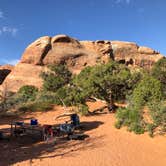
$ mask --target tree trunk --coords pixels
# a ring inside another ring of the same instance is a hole
[[[109,112],[114,112],[115,110],[115,106],[113,101],[112,94],[110,94],[109,97],[108,104],[108,108]]]

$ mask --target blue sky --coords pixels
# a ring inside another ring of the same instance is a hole
[[[114,40],[132,41],[144,46],[150,47],[166,55],[166,0],[0,0],[0,64],[8,63],[15,64],[22,54],[27,45],[39,37],[47,35],[52,36],[59,34],[66,34],[81,40],[97,40],[101,39]]]

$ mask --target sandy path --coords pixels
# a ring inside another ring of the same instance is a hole
[[[28,153],[29,157],[24,156],[24,159],[17,159],[15,163],[14,161],[11,165],[24,166],[28,165],[37,166],[76,166],[166,166],[166,138],[160,136],[154,138],[150,138],[147,134],[141,135],[136,135],[132,133],[128,132],[124,129],[119,130],[114,127],[114,121],[115,119],[113,114],[104,114],[99,116],[83,117],[81,119],[82,122],[84,122],[87,128],[91,125],[89,129],[84,132],[90,136],[83,141],[75,141],[63,142],[59,140],[59,143],[56,145],[50,145],[43,148],[39,145],[44,143],[34,144],[30,151]],[[38,118],[42,124],[55,124],[54,118],[59,114],[63,112],[59,109],[45,113],[35,113],[34,116]],[[1,125],[0,128],[3,127],[6,125]],[[26,117],[33,116],[32,114]],[[61,124],[61,121],[56,122]],[[40,150],[40,153],[35,154]],[[1,157],[0,162],[3,161]],[[16,156],[19,158],[20,155]]]

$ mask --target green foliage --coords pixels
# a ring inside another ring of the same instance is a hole
[[[117,113],[116,114],[117,122],[116,120],[115,127],[119,129],[123,126],[127,126],[129,131],[133,131],[137,134],[141,134],[144,133],[144,121],[143,123],[141,112],[137,111],[139,110],[134,109],[127,107],[129,108],[122,108],[118,109]]]
[[[43,80],[43,90],[48,91],[55,92],[60,88],[66,84],[68,84],[69,83],[71,79],[71,75],[72,75],[65,65],[59,64],[61,65],[55,65],[49,66],[50,72],[45,72],[41,73],[41,76]]]
[[[134,133],[139,134],[143,134],[145,131],[144,126],[140,123],[131,123],[131,125],[129,129],[130,131],[134,131]]]
[[[153,67],[151,72],[153,77],[157,79],[161,82],[163,91],[166,97],[166,59],[165,57],[159,60],[159,61],[155,63]]]
[[[71,106],[76,106],[78,112],[86,116],[89,112],[88,107],[85,102],[90,98],[98,98],[104,100],[109,104],[113,101],[123,101],[127,99],[129,102],[128,108],[118,108],[116,115],[117,121],[114,126],[119,129],[123,126],[127,126],[129,131],[133,131],[137,134],[141,134],[148,130],[150,136],[153,136],[155,129],[159,127],[162,132],[166,132],[166,107],[165,103],[160,101],[163,99],[163,94],[162,92],[166,84],[166,59],[162,59],[155,65],[152,71],[152,74],[141,72],[131,72],[125,65],[119,64],[115,62],[110,62],[106,64],[102,64],[91,67],[87,67],[81,71],[81,73],[75,76],[72,75],[65,65],[59,65],[49,66],[50,71],[42,73],[41,76],[43,79],[43,87],[40,92],[36,87],[32,86],[25,86],[21,88],[16,94],[12,95],[9,99],[5,100],[5,104],[6,104],[10,107],[19,107],[19,112],[34,111],[42,111],[51,109],[52,105],[53,104]],[[143,116],[143,111],[144,106],[148,106],[150,109],[150,114],[153,120],[153,122],[149,124],[145,123]]]
[[[161,102],[152,102],[148,104],[150,105],[148,105],[151,111],[151,116],[153,120],[154,125],[156,126],[160,126],[162,131],[166,132],[165,129],[166,131],[166,105],[164,101],[159,101]]]
[[[144,73],[139,71],[133,71],[135,72],[131,72],[130,77],[127,81],[127,88],[128,86],[127,90],[126,95],[127,93],[127,97],[132,95],[133,91],[137,86],[139,82],[140,82],[144,75]]]
[[[8,99],[7,98],[5,102],[1,102],[0,105],[0,110],[4,110],[1,108],[5,108],[5,111],[9,110],[10,108],[14,108],[15,106],[18,102],[18,99],[14,96],[16,95],[12,96],[11,95]],[[5,106],[4,107],[4,105],[5,105]]]
[[[13,98],[14,94],[14,93],[9,91],[8,88],[7,84],[6,83],[3,87],[2,85],[2,90],[0,90],[0,111],[3,112],[7,111],[9,109],[10,105],[11,101],[12,103],[11,98]]]
[[[17,99],[19,99],[23,102],[32,101],[34,101],[36,97],[38,92],[38,88],[34,87],[36,86],[27,85],[22,87],[18,90],[17,94],[17,96],[18,94]]]
[[[35,100],[38,93],[38,89],[34,86],[27,85],[22,87],[21,87],[17,93],[9,93],[7,96],[6,100],[0,103],[0,109],[5,106],[5,111],[12,109],[17,109],[18,106],[22,105],[27,102],[33,101]]]
[[[102,99],[107,100],[105,101],[110,102],[110,94],[111,94],[114,100],[121,100],[125,99],[125,97],[130,88],[129,89],[128,83],[131,76],[131,74],[128,68],[127,68],[123,65],[119,65],[118,63],[114,62],[109,62],[111,63],[98,65],[93,67],[89,67],[85,68],[82,72],[73,79],[73,84],[77,86],[84,94],[84,96],[88,97],[93,96]]]
[[[158,110],[156,110],[152,112],[152,116],[155,120],[156,121],[155,124],[159,123],[157,122],[159,121],[163,121],[163,119],[161,120],[160,118],[161,114],[164,115],[162,111],[162,113],[157,109],[159,109],[156,104],[159,103],[162,98],[162,92],[161,83],[156,79],[150,76],[146,75],[145,75],[142,80],[138,83],[134,90],[132,95],[130,98],[130,102],[129,106],[125,109],[120,109],[118,110],[116,115],[117,119],[117,121],[115,125],[118,129],[119,128],[122,126],[127,126],[129,130],[129,131],[133,131],[138,134],[145,133],[143,132],[147,129],[149,132],[150,136],[153,136],[154,125],[146,124],[143,119],[143,115],[142,110],[143,109],[145,105],[149,105],[150,108],[151,106],[151,110],[153,107]],[[159,115],[160,113],[160,117]]]
[[[149,136],[152,137],[154,136],[154,129],[157,127],[152,123],[148,124],[147,125],[147,131],[149,132]]]
[[[122,126],[121,121],[117,120],[114,125],[116,127],[114,128],[120,129]]]
[[[33,102],[31,103],[26,103],[21,105],[18,109],[19,112],[22,113],[29,111],[33,111],[31,112],[38,111],[47,111],[51,109],[52,109],[52,105],[48,102]]]
[[[22,87],[21,87],[18,92],[14,94],[15,93],[10,93],[10,96],[5,100],[6,101],[0,104],[0,109],[1,107],[1,106],[5,105],[6,111],[12,109],[16,109],[21,106],[28,102],[34,101],[35,100],[38,93],[38,89],[34,86],[27,85]]]
[[[44,81],[43,86],[44,93],[42,93],[37,97],[37,101],[48,101],[55,104],[64,104],[68,106],[76,105],[74,106],[83,105],[86,109],[86,101],[88,98],[95,97],[106,101],[110,103],[112,99],[118,101],[126,99],[126,95],[130,95],[133,88],[134,88],[141,77],[141,74],[137,73],[131,73],[129,69],[125,65],[121,65],[113,61],[106,64],[102,64],[91,67],[87,67],[81,71],[81,73],[77,75],[72,78],[71,74],[68,70],[65,65],[60,65],[50,66],[50,72],[46,73],[42,73],[42,77]]]
[[[82,115],[86,115],[84,116],[88,115],[89,111],[89,109],[87,105],[85,104],[78,104],[77,106],[78,112]]]
[[[155,63],[153,67],[151,72],[154,77],[161,81],[161,82],[166,84],[166,58],[165,57],[161,59]]]
[[[163,96],[162,92],[161,83],[157,80],[154,78],[149,76],[145,76],[140,82],[134,90],[133,92],[131,104],[138,109],[140,109],[144,106],[150,102],[155,101],[159,101],[161,100]]]
[[[137,82],[138,75],[132,75],[130,71],[127,67],[123,65],[119,65],[119,64],[115,62],[111,62],[106,64],[97,65],[93,67],[87,67],[83,70],[82,70],[80,74],[71,78],[71,74],[68,70],[65,65],[60,65],[50,66],[50,72],[46,73],[42,73],[42,77],[44,81],[43,86],[44,93],[40,94],[37,98],[37,101],[48,101],[55,104],[60,104],[64,103],[68,106],[77,105],[84,105],[86,108],[86,100],[91,97],[99,98],[105,100],[109,103],[110,101],[110,94],[114,100],[124,100],[134,86],[133,86],[132,82]]]
[[[62,99],[64,103],[68,106],[70,106],[80,104],[85,104],[86,100],[86,93],[83,92],[85,91],[81,91],[78,87],[72,86],[66,86],[64,87],[63,87],[57,91],[57,95],[58,95],[60,99]]]
[[[35,101],[40,103],[44,102],[42,103],[50,103],[60,105],[62,104],[58,96],[55,92],[48,92],[43,91],[39,92]]]

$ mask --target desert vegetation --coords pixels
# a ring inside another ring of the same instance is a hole
[[[49,70],[50,71],[41,73],[41,77],[43,80],[43,85],[41,89],[28,85],[21,87],[17,93],[9,93],[6,88],[4,93],[2,93],[0,106],[4,113],[11,109],[15,109],[18,113],[23,113],[26,111],[34,111],[38,110],[40,111],[49,110],[54,104],[58,105],[75,106],[80,114],[86,115],[89,113],[87,103],[88,100],[95,100],[99,99],[104,101],[108,104],[108,108],[113,107],[115,102],[118,103],[122,102],[126,104],[126,108],[118,108],[116,111],[116,120],[115,127],[120,128],[127,125],[128,130],[140,134],[148,131],[151,137],[156,133],[164,134],[166,131],[166,107],[165,103],[166,93],[166,59],[162,57],[153,67],[151,71],[137,70],[130,70],[126,65],[111,61],[106,64],[100,64],[92,67],[88,66],[77,75],[72,75],[65,64],[48,66]],[[148,116],[149,121],[144,115]]]

